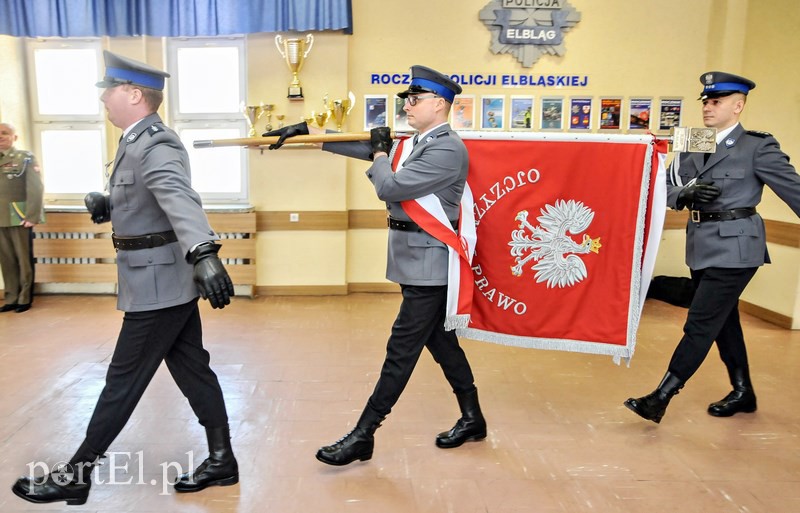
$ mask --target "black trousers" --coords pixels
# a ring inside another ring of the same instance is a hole
[[[747,368],[748,362],[744,338],[740,322],[738,307],[739,297],[756,272],[757,268],[708,268],[701,270],[691,270],[692,278],[696,291],[690,306],[684,328],[684,334],[673,355],[669,365],[669,371],[685,381],[691,378],[705,359],[712,345],[716,341],[720,356],[727,368]]]
[[[421,286],[401,285],[403,300],[388,341],[386,356],[379,379],[371,396],[368,401],[368,406],[383,416],[388,415],[406,386],[424,347],[428,349],[436,362],[440,365],[454,393],[465,393],[475,389],[474,378],[468,361],[459,343],[454,331],[445,331],[444,326],[447,290],[447,286]]]
[[[85,444],[95,453],[99,455],[104,453],[124,427],[162,361],[166,362],[167,367],[177,385],[188,400],[201,425],[210,428],[227,426],[228,419],[222,391],[216,375],[209,366],[210,355],[202,346],[202,330],[197,299],[183,305],[145,312],[125,312],[122,326],[107,374],[105,386],[100,395],[88,427]]]

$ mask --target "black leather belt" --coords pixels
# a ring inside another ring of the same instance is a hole
[[[749,217],[757,213],[755,207],[749,207],[747,208],[740,208],[723,211],[713,211],[707,212],[695,210],[690,210],[691,221],[697,223],[712,221],[723,221],[739,219]]]
[[[178,240],[174,231],[164,231],[166,232],[155,233],[146,235],[130,237],[122,237],[111,234],[114,247],[118,250],[136,250],[153,248],[162,246],[169,243],[175,242]]]
[[[387,224],[390,229],[402,231],[415,232],[419,232],[424,231],[419,225],[412,221],[405,221],[396,219],[391,217],[387,217]],[[458,221],[450,221],[450,222],[454,229],[457,229],[458,225]]]

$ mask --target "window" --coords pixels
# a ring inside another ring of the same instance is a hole
[[[26,44],[31,77],[32,119],[32,129],[37,156],[42,166],[47,202],[77,201],[90,191],[104,189],[104,161],[103,150],[106,145],[104,115],[99,98],[99,90],[93,86],[101,74],[101,48],[99,39],[83,40],[68,40],[33,40]]]
[[[109,146],[105,111],[99,98],[102,91],[93,85],[103,76],[102,41],[98,39],[55,39],[31,40],[26,43],[32,111],[33,150],[41,163],[47,203],[81,204],[86,192],[104,190],[106,181],[106,162],[112,158],[107,152],[116,150],[116,144]],[[179,134],[190,154],[193,186],[201,195],[205,204],[222,203],[242,204],[248,202],[247,151],[240,147],[193,149],[193,141],[200,139],[225,139],[246,137],[247,124],[240,107],[246,95],[245,41],[243,37],[223,37],[219,38],[166,39],[168,80],[165,122]]]
[[[176,38],[167,40],[168,70],[172,76],[169,80],[169,109],[172,125],[186,146],[191,158],[193,187],[200,193],[206,203],[246,203],[248,186],[247,171],[247,151],[241,147],[225,147],[201,149],[192,148],[194,140],[225,139],[247,137],[247,124],[240,107],[246,97],[246,76],[245,41],[243,37],[230,38]]]

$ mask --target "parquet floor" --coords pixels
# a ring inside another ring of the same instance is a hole
[[[715,349],[696,376],[673,401],[661,425],[643,421],[621,405],[626,398],[651,392],[661,378],[681,331],[685,310],[652,300],[646,304],[632,366],[615,366],[609,357],[516,348],[462,340],[473,367],[489,429],[488,440],[448,451],[435,448],[434,435],[451,427],[458,416],[457,404],[438,367],[425,352],[405,394],[377,433],[374,459],[340,468],[325,466],[314,458],[315,450],[350,431],[374,385],[383,357],[386,340],[400,300],[399,294],[355,294],[344,297],[275,297],[239,299],[220,312],[203,305],[205,340],[226,395],[241,484],[176,496],[166,482],[178,471],[197,464],[206,454],[204,433],[165,368],[160,370],[97,476],[88,502],[84,506],[33,505],[14,497],[9,487],[32,461],[50,465],[68,458],[78,446],[100,390],[122,318],[110,296],[41,296],[28,313],[0,313],[0,512],[55,511],[85,512],[468,513],[724,513],[797,513],[800,509],[800,332],[785,330],[745,315],[744,319],[759,412],[720,420],[705,414],[706,405],[728,393],[727,376]]]

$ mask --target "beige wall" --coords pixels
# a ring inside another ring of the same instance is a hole
[[[466,86],[466,94],[511,94],[604,96],[676,96],[684,98],[683,125],[701,125],[698,76],[705,71],[717,69],[743,74],[755,80],[759,87],[751,94],[742,121],[747,128],[773,132],[790,155],[800,155],[800,143],[792,136],[800,117],[800,72],[794,61],[800,53],[800,39],[795,35],[800,22],[800,5],[794,0],[674,0],[668,3],[657,0],[569,0],[582,15],[582,21],[565,36],[565,56],[544,56],[531,68],[524,68],[510,55],[494,55],[489,51],[490,33],[477,16],[489,0],[461,0],[457,2],[406,1],[390,8],[383,1],[353,0],[354,35],[319,33],[300,76],[306,101],[289,103],[285,95],[291,76],[274,45],[274,34],[248,35],[248,102],[275,103],[274,125],[280,113],[289,124],[323,107],[322,97],[342,98],[352,89],[358,100],[344,131],[363,131],[363,94],[396,94],[400,86],[370,86],[369,74],[403,72],[414,64],[423,64],[451,73],[588,75],[589,88],[515,88]],[[261,231],[258,236],[258,287],[264,291],[314,286],[347,288],[350,284],[384,286],[385,230],[378,229],[336,230]],[[249,154],[251,201],[258,212],[378,212],[383,208],[363,174],[368,164],[312,150],[287,150],[268,152],[242,149]],[[745,293],[744,300],[791,318],[800,329],[800,248],[770,245],[774,263],[761,271]],[[685,274],[682,230],[671,230],[663,236],[656,272],[660,274]],[[26,116],[26,103],[14,100],[26,90],[5,66],[0,79],[0,112],[19,124]],[[112,40],[111,49],[161,65],[163,53],[159,39]],[[768,190],[760,208],[767,218],[797,224],[798,218]],[[2,54],[22,56],[17,40],[0,36]]]

